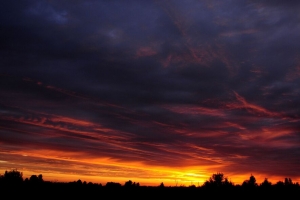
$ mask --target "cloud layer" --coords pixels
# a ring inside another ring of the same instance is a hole
[[[0,31],[2,42],[0,49],[0,170],[18,167],[29,173],[41,170],[48,178],[69,180],[77,176],[94,177],[93,181],[136,179],[148,184],[159,184],[162,180],[171,184],[174,180],[189,181],[203,181],[213,173],[221,171],[238,183],[248,178],[251,173],[262,179],[267,177],[274,182],[287,177],[300,181],[299,163],[300,151],[300,106],[300,60],[299,15],[297,11],[300,7],[299,1],[193,1],[150,1],[144,2],[133,0],[124,2],[116,1],[65,1],[25,0],[20,3],[0,2]]]

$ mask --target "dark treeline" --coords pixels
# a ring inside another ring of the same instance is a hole
[[[252,175],[240,185],[232,182],[222,173],[213,174],[203,185],[199,186],[192,185],[188,186],[172,186],[166,187],[162,182],[156,186],[140,186],[140,184],[130,180],[122,184],[115,182],[108,182],[104,185],[96,183],[88,182],[79,180],[71,182],[58,182],[44,181],[42,174],[36,175],[32,175],[24,180],[22,172],[15,170],[10,171],[5,171],[4,175],[0,175],[0,193],[2,194],[6,193],[12,197],[24,197],[28,196],[33,198],[35,193],[39,192],[50,197],[60,197],[57,195],[65,195],[66,198],[76,198],[80,197],[84,198],[105,195],[113,197],[123,196],[124,197],[137,197],[141,198],[146,197],[159,197],[156,195],[162,195],[168,198],[189,197],[193,197],[210,196],[211,198],[220,197],[242,198],[249,197],[258,198],[259,196],[266,197],[281,197],[286,198],[289,196],[300,197],[300,187],[298,182],[296,183],[291,180],[291,178],[287,178],[274,184],[269,182],[267,178],[261,183],[257,183],[255,177]]]

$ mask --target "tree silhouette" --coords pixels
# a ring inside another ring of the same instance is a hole
[[[3,176],[3,181],[8,184],[19,184],[23,182],[23,173],[18,171],[19,170],[14,169],[10,171],[5,171],[4,175]]]
[[[125,181],[124,187],[139,187],[139,183],[133,182],[130,180],[126,182]]]
[[[230,181],[229,181],[227,177],[226,177],[223,182],[223,186],[227,187],[231,187],[235,185]]]
[[[278,181],[275,185],[276,187],[280,187],[280,188],[284,187],[284,182],[282,181]]]
[[[292,179],[290,178],[285,178],[284,184],[285,186],[289,186],[293,185]]]
[[[184,194],[185,198],[193,198],[200,191],[204,196],[209,195],[213,198],[224,198],[237,197],[242,198],[246,195],[253,198],[260,195],[270,198],[282,196],[278,194],[284,194],[286,198],[292,196],[299,195],[300,188],[299,184],[292,181],[291,178],[286,178],[273,185],[266,177],[263,182],[258,185],[255,178],[251,173],[249,179],[244,181],[242,186],[240,185],[235,185],[222,173],[213,174],[203,185],[203,189],[192,184],[188,188],[183,185],[179,187],[175,186],[174,188],[169,187],[165,187],[163,181],[154,188],[150,187],[139,186],[139,184],[130,180],[125,182],[124,187],[119,183],[115,182],[107,182],[105,188],[100,184],[78,180],[69,183],[57,182],[43,182],[43,178],[42,174],[38,175],[30,175],[22,184],[23,177],[23,173],[16,170],[11,171],[7,171],[2,175],[0,175],[0,189],[2,196],[20,194],[24,198],[26,198],[25,193],[29,195],[34,191],[43,191],[55,198],[62,192],[72,199],[75,199],[82,194],[87,199],[99,194],[99,192],[104,195],[119,195],[121,192],[127,199],[127,195],[136,195],[142,196],[146,194],[157,196],[161,193],[168,195],[168,198],[180,196],[180,194]],[[22,183],[18,185],[8,183]],[[10,196],[10,199],[17,199]],[[40,185],[34,183],[43,183]],[[22,191],[30,191],[27,193]]]
[[[221,173],[215,173],[217,174],[213,174],[209,179],[210,180],[205,181],[204,186],[207,187],[218,187],[229,186],[233,186],[232,182],[228,181],[228,178],[223,175],[225,174]]]
[[[131,180],[130,180],[126,182],[125,182],[124,186],[126,187],[130,187],[134,185],[133,184]]]
[[[252,185],[256,186],[257,185],[256,180],[256,179],[252,174],[249,179],[249,184]]]
[[[42,174],[38,175],[39,176],[35,175],[31,175],[30,180],[29,178],[29,182],[35,184],[42,183],[43,181]]]
[[[253,188],[257,186],[256,179],[251,173],[250,179],[249,177],[249,180],[245,180],[242,185],[244,187]]]
[[[112,182],[107,182],[105,186],[111,188],[117,188],[121,187],[121,184],[120,183]]]
[[[264,188],[270,188],[272,185],[272,183],[267,180],[269,179],[265,178],[263,182],[262,182],[260,186]]]
[[[39,181],[42,182],[43,182],[43,178],[42,174],[39,174],[38,177]]]

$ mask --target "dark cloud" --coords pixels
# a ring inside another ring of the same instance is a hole
[[[75,171],[75,165],[89,166],[94,175],[98,174],[97,168],[117,173],[102,172],[106,176],[142,176],[135,173],[146,173],[143,178],[152,176],[156,181],[157,175],[173,181],[165,171],[156,170],[157,167],[174,170],[175,175],[182,169],[190,168],[193,172],[207,175],[221,170],[238,178],[252,173],[275,178],[287,176],[299,179],[300,175],[297,171],[299,152],[299,110],[298,105],[300,91],[298,87],[300,78],[299,43],[299,3],[295,1],[151,1],[143,2],[132,0],[124,2],[114,1],[25,1],[15,4],[8,1],[0,3],[0,33],[2,40],[0,48],[0,144],[0,161],[7,167],[12,163],[36,170],[41,159],[45,162],[40,169],[56,172],[67,173],[67,163],[71,163],[74,173],[85,174],[83,167]],[[128,174],[121,173],[124,162],[127,166]],[[60,151],[70,157],[72,161],[65,160]],[[100,166],[97,159],[105,162],[107,166]],[[19,161],[15,158],[27,154]],[[45,156],[37,151],[50,153]],[[150,172],[144,168],[154,168]]]

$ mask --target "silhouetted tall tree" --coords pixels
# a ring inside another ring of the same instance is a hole
[[[243,187],[254,188],[257,186],[256,179],[251,173],[251,175],[249,179],[250,180],[245,180],[242,185]]]
[[[290,178],[285,178],[284,184],[285,186],[289,186],[293,185],[292,179]]]

